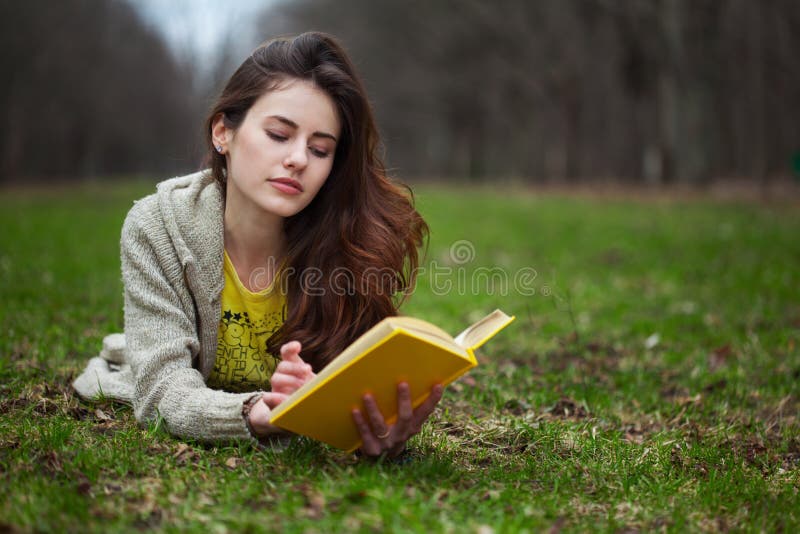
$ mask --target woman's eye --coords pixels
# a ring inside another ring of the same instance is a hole
[[[274,140],[280,142],[286,141],[288,139],[287,137],[277,133],[269,131],[266,132],[268,136],[269,137]]]
[[[310,150],[316,157],[325,158],[329,155],[329,151],[319,149],[314,147],[309,147]]]

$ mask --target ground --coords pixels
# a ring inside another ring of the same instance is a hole
[[[328,532],[332,530],[480,532],[797,530],[800,523],[800,432],[797,418],[800,405],[800,211],[794,201],[711,200],[702,195],[579,195],[514,188],[422,186],[415,189],[418,206],[433,230],[416,289],[402,311],[431,321],[454,333],[496,307],[518,319],[479,351],[480,366],[452,386],[402,463],[370,462],[299,438],[283,451],[259,451],[246,444],[203,444],[172,439],[161,426],[138,427],[129,408],[108,403],[86,404],[76,399],[68,385],[89,358],[98,352],[103,335],[122,328],[118,245],[120,225],[133,200],[152,190],[152,183],[132,182],[2,190],[0,197],[0,328],[0,526],[7,530],[172,530]]]

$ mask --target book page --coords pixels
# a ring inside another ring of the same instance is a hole
[[[514,318],[507,315],[497,308],[496,310],[472,325],[462,332],[455,338],[455,342],[464,348],[475,349],[487,341],[497,332],[511,322]]]
[[[412,331],[434,337],[450,345],[452,345],[455,341],[452,336],[440,328],[426,321],[408,316],[398,316],[390,318],[390,322]]]

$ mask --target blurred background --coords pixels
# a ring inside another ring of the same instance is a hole
[[[344,42],[361,72],[374,103],[392,174],[401,178],[475,181],[505,179],[534,184],[576,184],[612,182],[631,184],[798,184],[800,167],[800,3],[796,0],[385,0],[244,0],[225,2],[202,0],[0,0],[0,63],[5,78],[0,88],[4,124],[0,131],[0,183],[138,175],[169,176],[202,168],[201,125],[211,101],[226,79],[256,44],[273,36],[311,30],[330,31]]]

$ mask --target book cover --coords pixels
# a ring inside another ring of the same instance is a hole
[[[356,450],[362,443],[351,414],[353,408],[363,409],[362,396],[368,392],[373,395],[379,408],[389,424],[393,424],[397,417],[397,383],[404,381],[409,383],[414,408],[425,401],[435,383],[448,384],[476,365],[474,351],[515,319],[496,309],[454,338],[431,323],[411,317],[397,316],[384,319],[356,340],[315,377],[279,405],[272,413],[271,423],[292,432],[310,437],[347,451]]]

